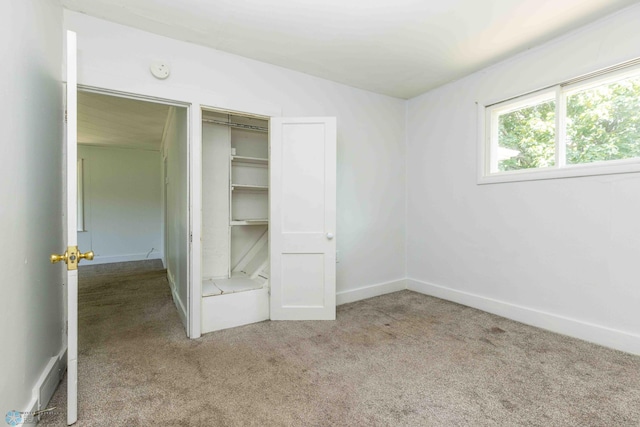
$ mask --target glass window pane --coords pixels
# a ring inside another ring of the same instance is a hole
[[[497,151],[498,171],[507,171],[554,166],[555,162],[555,99],[501,114],[498,117],[498,146]]]
[[[587,89],[567,96],[567,121],[566,142],[567,164],[577,164],[640,157],[640,77],[635,77]]]

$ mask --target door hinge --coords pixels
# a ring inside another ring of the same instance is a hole
[[[64,115],[64,122],[67,123],[68,121],[68,112],[69,111],[65,110]]]
[[[193,241],[193,235],[194,234],[190,233],[190,243],[194,242]]]

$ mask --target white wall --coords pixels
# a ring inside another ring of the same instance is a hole
[[[223,277],[229,273],[229,167],[230,145],[230,128],[226,126],[206,123],[203,125],[202,148],[202,176],[204,188],[202,196],[202,278]]]
[[[204,105],[272,115],[299,116],[338,116],[338,219],[337,241],[339,263],[337,267],[337,288],[339,295],[362,287],[401,280],[405,277],[405,171],[404,141],[405,137],[405,101],[368,92],[289,70],[191,44],[166,38],[76,13],[65,11],[65,25],[78,33],[79,55],[79,83],[88,85],[188,102],[194,104],[190,125],[194,154],[191,164],[196,177],[200,176],[201,125],[198,107]],[[148,71],[149,63],[155,60],[167,61],[173,70],[166,81],[155,80]],[[195,237],[199,237],[200,229],[199,209],[193,210]],[[199,187],[194,187],[197,194],[193,201],[200,202]],[[194,245],[194,258],[200,258],[199,248]]]
[[[84,160],[85,232],[78,232],[78,244],[83,251],[92,250],[95,255],[93,264],[163,258],[162,232],[163,234],[161,193],[162,189],[160,152],[132,149],[78,145],[78,157]]]
[[[188,109],[181,107],[171,107],[165,128],[162,146],[162,158],[166,160],[165,199],[166,207],[166,261],[167,273],[175,302],[182,321],[187,331],[189,294],[188,283],[189,221],[188,208]]]
[[[635,6],[548,44],[411,100],[408,105],[407,178],[408,184],[407,243],[409,287],[478,307],[529,323],[640,354],[640,288],[639,284],[640,233],[640,174],[633,174],[482,185],[476,185],[478,131],[476,102],[485,103],[504,99],[640,56],[640,6]]]
[[[50,0],[9,0],[0,5],[0,55],[4,65],[0,70],[0,91],[3,101],[0,107],[2,122],[2,141],[0,145],[0,214],[0,266],[2,273],[0,288],[2,307],[0,311],[0,337],[2,344],[0,355],[0,415],[3,419],[8,410],[32,410],[38,406],[31,391],[39,392],[41,375],[45,376],[63,354],[63,266],[49,264],[49,254],[65,252],[62,230],[62,88],[60,76],[62,56],[62,10],[59,2]]]

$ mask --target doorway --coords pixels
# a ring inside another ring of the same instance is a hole
[[[188,267],[189,253],[188,230],[188,107],[87,90],[78,90],[78,246],[94,251],[93,266],[99,265],[105,272],[110,267],[121,268],[132,263],[151,262],[161,263],[166,270],[174,301],[184,327],[188,332]]]

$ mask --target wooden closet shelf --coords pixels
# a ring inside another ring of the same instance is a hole
[[[264,158],[260,158],[243,156],[231,156],[231,158],[232,162],[239,163],[244,163],[260,165],[267,165],[268,163],[268,159]]]
[[[238,219],[236,220],[232,220],[229,224],[233,226],[252,225],[267,225],[268,223],[268,219],[246,219],[242,220]]]
[[[243,190],[262,191],[266,191],[268,190],[268,186],[256,185],[236,184],[231,184],[231,189],[234,190]]]

